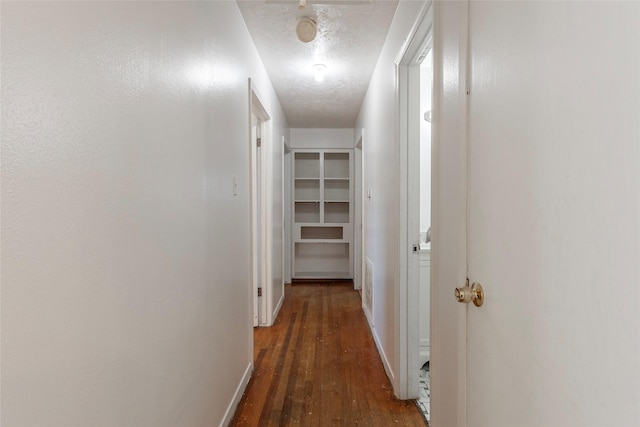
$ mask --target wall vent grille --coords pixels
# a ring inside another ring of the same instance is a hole
[[[374,275],[373,264],[369,258],[365,257],[365,277],[363,293],[363,308],[371,326],[373,326],[373,291],[372,293],[373,285],[373,273]]]

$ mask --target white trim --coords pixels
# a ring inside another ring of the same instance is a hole
[[[292,159],[291,148],[283,135],[283,164],[282,162],[283,205],[283,283],[291,283],[292,271],[292,251],[291,247],[292,237],[292,219],[290,206],[293,200],[291,183]]]
[[[362,148],[363,142],[363,136],[361,131],[360,134],[354,145],[353,156],[353,166],[354,172],[353,176],[354,198],[354,215],[353,219],[354,229],[354,244],[353,248],[354,264],[353,268],[354,274],[354,289],[359,290],[363,289],[364,281],[363,253],[364,251],[362,233],[363,235],[363,218],[362,214],[363,204],[363,161],[364,153]]]
[[[419,254],[412,252],[412,245],[419,245],[419,190],[419,167],[409,167],[412,161],[419,161],[419,157],[415,152],[419,148],[419,114],[410,115],[419,104],[419,92],[420,62],[418,58],[432,38],[433,18],[432,2],[427,2],[421,11],[405,43],[396,59],[399,148],[399,249],[399,270],[396,315],[398,330],[396,338],[396,346],[398,354],[398,379],[394,386],[395,395],[401,399],[418,398],[419,375],[418,377],[419,360]]]
[[[257,183],[261,197],[258,207],[254,206],[255,198],[253,185],[251,189],[252,233],[251,243],[252,271],[251,299],[253,307],[255,302],[256,274],[262,282],[258,285],[262,288],[262,297],[260,304],[258,326],[270,326],[273,322],[273,304],[271,300],[273,292],[272,261],[273,229],[272,225],[273,217],[272,207],[273,195],[273,166],[271,133],[272,135],[272,123],[264,103],[251,78],[249,78],[249,117],[254,116],[259,119],[261,144],[259,157],[251,140],[251,171],[252,177],[250,182],[253,182],[254,167],[261,172]],[[260,256],[258,256],[257,239],[253,225],[257,220],[261,223],[258,228],[262,234],[260,241]],[[259,160],[260,164],[254,165],[254,156]],[[258,274],[259,267],[263,274]]]
[[[263,121],[262,142],[261,150],[262,148],[263,182],[264,196],[262,199],[262,211],[264,215],[264,223],[263,260],[265,273],[264,278],[262,310],[263,316],[261,326],[272,326],[274,319],[272,315],[274,306],[273,301],[274,286],[273,267],[273,170],[272,127],[272,121]]]
[[[256,293],[258,272],[257,253],[257,233],[256,229],[257,219],[256,196],[256,185],[255,180],[256,170],[256,150],[254,142],[253,123],[254,116],[252,112],[253,99],[252,84],[251,77],[248,80],[248,118],[249,170],[248,182],[249,186],[248,196],[249,200],[250,214],[249,228],[250,228],[248,247],[250,252],[250,263],[249,267],[250,275],[250,280],[248,296],[249,304],[251,308],[250,319],[250,326],[248,334],[250,343],[250,359],[253,360],[253,327],[258,326],[257,305]]]
[[[238,385],[231,401],[227,407],[227,409],[220,423],[219,422],[219,427],[224,427],[228,426],[231,422],[251,377],[253,369],[253,364],[251,361],[247,366],[240,382]]]
[[[396,377],[391,365],[385,353],[382,345],[374,327],[372,325],[370,329],[376,346],[380,355],[385,371],[390,380],[393,385],[396,381]]]
[[[281,309],[285,298],[284,291],[281,297],[276,305],[275,309],[274,309],[272,317],[273,321],[275,321]]]

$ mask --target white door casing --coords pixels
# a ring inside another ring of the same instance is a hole
[[[251,290],[253,309],[253,327],[259,326],[261,298],[258,297],[258,290],[262,285],[262,267],[259,260],[262,258],[260,239],[262,233],[259,208],[260,204],[259,165],[259,153],[257,144],[259,121],[255,115],[251,114],[250,140],[251,166],[250,170],[251,174],[251,239],[252,263],[251,267],[252,275],[252,283]]]
[[[254,310],[254,326],[267,326],[272,324],[274,304],[271,297],[273,284],[272,275],[272,247],[273,235],[271,202],[273,189],[271,153],[271,124],[270,117],[251,79],[249,79],[249,104],[251,123],[251,181],[252,185],[251,192],[252,238],[251,242],[252,274],[252,298]],[[262,288],[262,296],[258,297],[258,287]]]
[[[363,198],[363,164],[362,145],[363,139],[361,134],[356,143],[353,151],[354,155],[354,217],[353,221],[354,227],[354,248],[353,252],[354,258],[354,289],[358,290],[363,288],[364,273],[363,266],[363,253],[362,232],[363,224],[362,220]]]
[[[419,97],[410,98],[418,93],[417,87],[412,85],[419,84],[419,67],[411,68],[411,61],[417,57],[428,41],[429,26],[427,10],[431,13],[434,64],[432,118],[432,219],[430,336],[431,344],[431,426],[466,426],[466,307],[456,302],[453,296],[454,287],[464,284],[466,278],[467,200],[467,129],[466,68],[467,45],[466,28],[467,5],[463,2],[435,2],[426,5],[398,58],[399,121],[400,139],[400,170],[409,173],[401,175],[400,194],[407,194],[400,202],[400,295],[398,311],[400,328],[398,347],[400,354],[400,381],[395,395],[410,398],[417,388],[410,374],[418,359],[418,296],[419,256],[415,256],[415,266],[410,254],[412,240],[419,230],[419,187],[415,184],[419,177],[418,167],[409,168],[410,161],[418,156],[419,144],[409,145],[409,133],[419,134],[416,124],[409,124],[408,108],[410,100],[419,105]],[[409,226],[411,208],[415,214]]]
[[[399,373],[395,393],[401,399],[417,398],[419,382],[419,299],[420,277],[419,273],[420,183],[420,66],[423,58],[422,54],[432,42],[433,4],[428,1],[423,8],[396,60],[397,77],[400,162],[399,169],[401,173],[399,184],[400,203],[399,226],[400,235],[399,246],[399,291],[398,318],[399,332],[397,336],[399,353]]]
[[[282,179],[283,222],[283,279],[284,283],[291,283],[291,234],[292,228],[291,211],[290,207],[292,202],[291,189],[291,163],[292,161],[291,148],[284,137],[282,139],[283,146]]]

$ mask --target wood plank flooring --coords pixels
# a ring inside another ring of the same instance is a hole
[[[426,423],[414,401],[402,401],[395,398],[361,308],[361,299],[350,282],[322,282],[287,285],[285,301],[274,326],[270,328],[258,328],[254,330],[255,371],[231,424],[235,426],[407,426],[425,427]]]

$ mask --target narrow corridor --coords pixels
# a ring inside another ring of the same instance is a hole
[[[255,370],[231,426],[268,426],[281,425],[326,426],[425,426],[425,421],[414,401],[402,401],[395,398],[361,308],[360,295],[353,289],[351,281],[339,282],[324,282],[287,285],[285,302],[274,326],[270,328],[259,328],[254,331]]]

